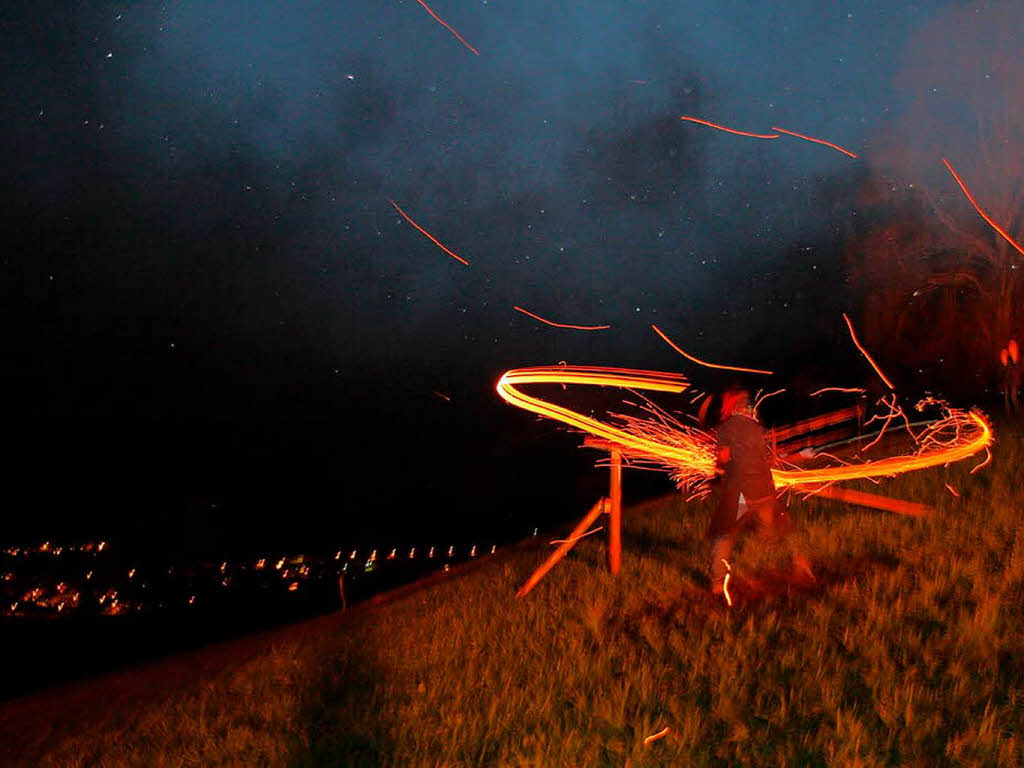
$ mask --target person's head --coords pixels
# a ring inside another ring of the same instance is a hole
[[[722,395],[721,414],[721,420],[724,420],[734,413],[741,412],[747,409],[749,405],[749,394],[743,387],[734,386],[727,389]]]

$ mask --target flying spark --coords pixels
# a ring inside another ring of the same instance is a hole
[[[856,393],[864,393],[866,390],[862,388],[827,387],[811,392],[809,396],[817,396],[827,392]]]
[[[388,200],[401,215],[419,231],[449,255],[465,265],[469,267],[469,262],[449,249],[430,233],[418,224],[410,217],[402,209],[399,205],[389,198]]]
[[[827,146],[836,150],[852,158],[858,158],[856,154],[834,143],[802,134],[775,126],[771,129],[776,131],[809,141]]]
[[[985,221],[1020,253],[1024,256],[1024,248],[1015,240],[984,211],[980,206],[961,178],[946,158],[942,158],[943,162],[969,200]]]
[[[644,742],[645,745],[658,740],[666,736],[670,731],[670,727],[666,726],[665,728],[658,732],[645,737]]]
[[[676,351],[680,354],[693,362],[706,367],[711,368],[768,375],[773,375],[771,371],[715,364],[703,361],[689,354],[683,350],[677,345],[656,325],[652,324],[654,331]]]
[[[881,370],[877,364],[860,343],[855,332],[851,321],[847,315],[843,312],[843,317],[847,325],[854,344],[871,365],[882,380],[891,390],[895,389],[893,385]]]
[[[760,134],[742,131],[730,128],[698,118],[690,116],[680,116],[681,120],[687,121],[703,125],[726,132],[738,135],[761,139],[774,139],[778,138],[778,134]]]
[[[417,0],[435,20],[451,32],[459,41],[476,55],[480,55],[478,51],[471,45],[452,27],[437,15],[424,0]]]
[[[559,328],[591,331],[609,329],[611,325],[603,325],[589,326],[566,324],[555,322],[544,318],[516,305],[512,308],[528,316],[548,325]]]

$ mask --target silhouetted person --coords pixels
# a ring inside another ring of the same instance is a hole
[[[709,536],[712,540],[711,585],[713,594],[723,594],[724,580],[729,568],[727,562],[739,533],[750,525],[756,527],[763,541],[775,544],[789,532],[790,525],[778,502],[771,470],[773,458],[766,439],[765,431],[757,420],[746,390],[736,388],[725,391],[722,398],[721,421],[717,430],[716,470],[722,479],[718,503],[709,525]],[[803,554],[793,554],[793,569],[813,579],[809,563]]]

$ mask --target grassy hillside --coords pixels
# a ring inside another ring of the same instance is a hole
[[[510,765],[514,766],[613,765],[1017,765],[1024,764],[1024,555],[1021,440],[1001,430],[993,464],[971,477],[969,462],[863,488],[936,504],[933,518],[914,519],[822,501],[794,502],[793,515],[803,521],[820,584],[804,589],[786,581],[784,553],[737,552],[736,605],[730,609],[706,594],[706,508],[671,496],[626,510],[623,571],[617,579],[606,573],[600,537],[587,538],[524,600],[513,593],[548,551],[547,543],[499,554],[463,575],[297,633],[217,676],[138,705],[117,707],[88,729],[54,734],[34,763],[53,766],[118,765]],[[668,735],[645,746],[644,738],[667,727]]]

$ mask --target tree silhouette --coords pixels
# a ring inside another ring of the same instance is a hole
[[[855,240],[847,251],[852,273],[865,292],[864,336],[874,344],[912,366],[944,364],[944,383],[970,389],[995,382],[1000,374],[999,352],[1011,337],[1020,337],[1024,320],[1024,257],[978,213],[943,162],[945,157],[967,184],[982,209],[1020,243],[1024,235],[1024,67],[1016,46],[1024,39],[1024,16],[1008,4],[998,7],[975,3],[947,9],[914,36],[894,84],[908,102],[885,128],[871,152],[872,175],[861,199],[873,208],[868,219],[882,223]]]

